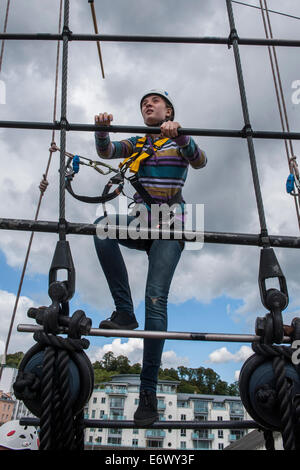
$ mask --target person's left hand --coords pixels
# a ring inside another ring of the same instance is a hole
[[[166,137],[173,138],[178,136],[178,128],[182,127],[181,126],[178,122],[170,121],[166,121],[160,126],[161,132],[161,137]]]

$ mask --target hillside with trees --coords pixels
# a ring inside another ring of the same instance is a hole
[[[166,380],[174,380],[178,382],[177,391],[183,393],[192,393],[205,394],[238,396],[239,392],[237,383],[228,384],[226,381],[221,380],[220,376],[213,369],[201,367],[197,368],[191,368],[180,365],[177,369],[171,368],[160,368],[159,373],[159,379]],[[136,363],[131,365],[129,359],[123,355],[115,356],[113,352],[107,352],[103,357],[101,361],[97,361],[92,364],[94,371],[95,383],[100,383],[109,381],[112,376],[120,374],[140,374],[141,370],[141,363]],[[21,351],[7,356],[7,366],[17,368],[24,355]]]

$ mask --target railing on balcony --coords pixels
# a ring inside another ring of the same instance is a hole
[[[109,418],[107,419],[112,420],[126,420],[126,416],[120,415],[109,415]]]
[[[213,440],[214,438],[214,434],[206,432],[196,432],[192,433],[192,439],[195,440]]]
[[[151,430],[146,430],[145,433],[145,437],[148,438],[164,438],[166,435],[165,431],[158,429],[153,429]]]
[[[127,389],[119,388],[114,388],[106,387],[105,390],[106,393],[111,394],[123,395],[127,395]]]

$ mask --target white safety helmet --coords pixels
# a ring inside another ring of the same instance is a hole
[[[172,107],[173,111],[172,115],[171,120],[173,120],[175,115],[175,110],[173,101],[168,92],[162,89],[153,89],[146,91],[143,95],[140,101],[140,107],[141,107],[143,99],[147,96],[152,95],[158,95],[163,97],[168,104]]]
[[[5,423],[0,427],[0,446],[13,450],[38,450],[39,446],[38,434],[36,428],[32,426],[21,426],[18,420],[13,420]]]

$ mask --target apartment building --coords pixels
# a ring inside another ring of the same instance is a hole
[[[27,408],[24,403],[16,398],[14,394],[13,385],[15,381],[17,376],[18,370],[17,368],[9,367],[4,367],[0,383],[0,390],[2,390],[4,394],[8,394],[11,398],[12,402],[12,414],[8,420],[15,420],[19,419],[23,417],[33,417],[33,415]],[[0,410],[0,423],[2,414]]]
[[[98,429],[85,429],[85,440],[86,448],[95,450],[111,447],[145,449],[168,449],[173,450],[177,449],[196,450],[222,450],[245,435],[248,431],[240,429],[233,430],[221,429],[210,430],[174,429],[143,429],[102,428]],[[177,393],[178,381],[159,380],[157,391],[159,419],[163,421],[204,421],[251,420],[243,406],[239,397],[229,396]],[[133,415],[139,401],[139,386],[140,382],[139,375],[129,374],[122,374],[113,377],[111,381],[95,386],[91,397],[85,409],[85,417],[90,419],[117,420],[133,420]]]
[[[11,420],[13,415],[14,408],[15,402],[11,395],[3,392],[4,391],[0,390],[0,425],[4,424],[6,422]]]

